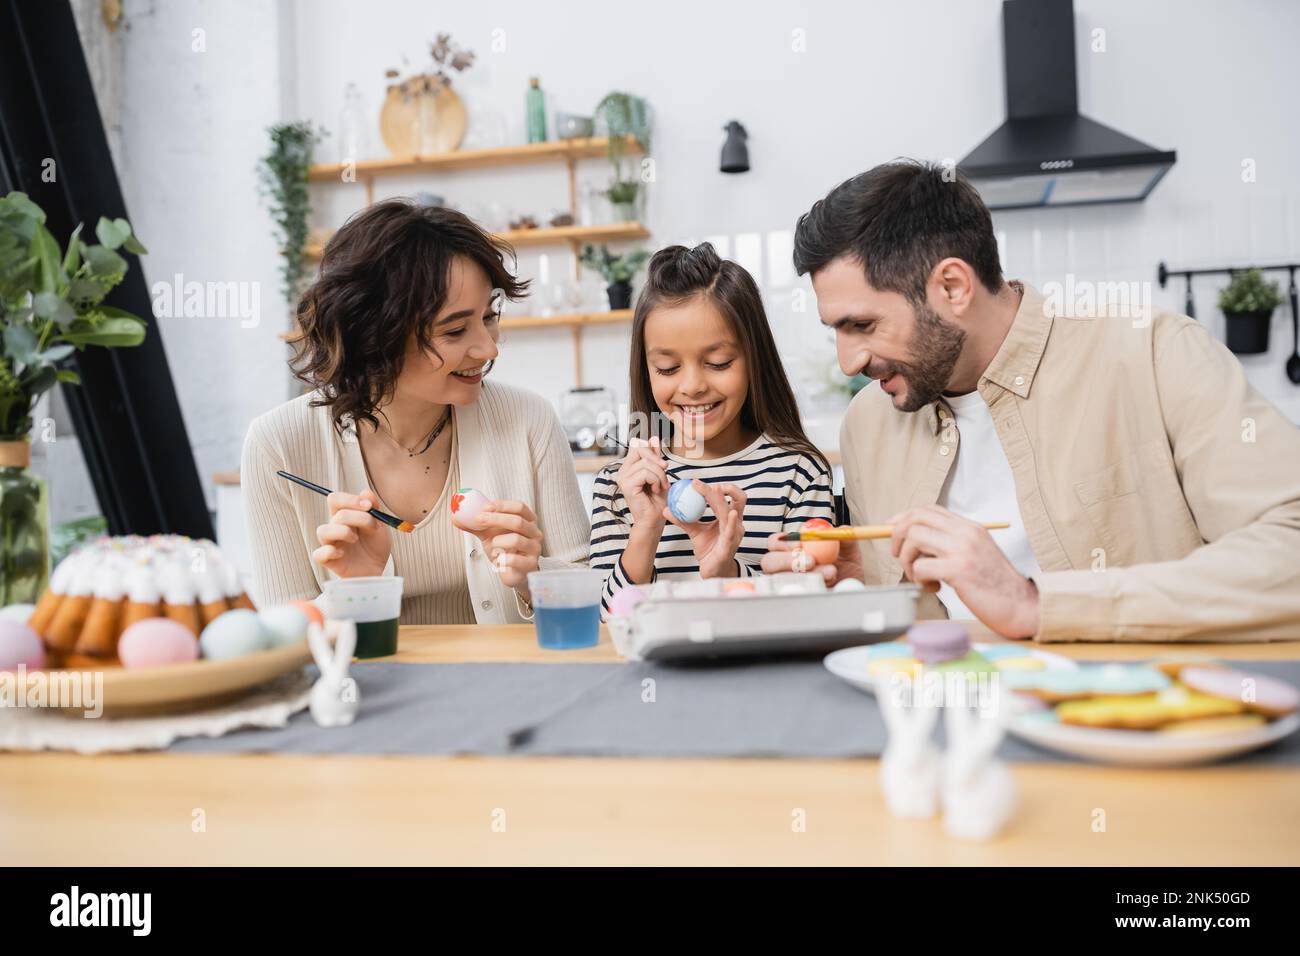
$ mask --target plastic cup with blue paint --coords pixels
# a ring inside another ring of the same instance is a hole
[[[531,572],[528,576],[539,646],[550,649],[571,649],[595,646],[599,641],[600,598],[605,576],[601,571],[582,569],[559,570]]]

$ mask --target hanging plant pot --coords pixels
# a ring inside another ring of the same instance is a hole
[[[1257,354],[1267,352],[1269,347],[1269,334],[1273,310],[1249,312],[1225,312],[1226,326],[1226,344],[1231,351],[1237,354]]]
[[[614,311],[627,309],[631,307],[632,290],[630,281],[623,281],[610,284],[607,288],[607,293],[610,309]]]

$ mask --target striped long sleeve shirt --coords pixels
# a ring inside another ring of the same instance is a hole
[[[822,464],[804,453],[779,447],[763,434],[750,446],[728,457],[697,462],[667,453],[669,481],[693,477],[709,483],[733,483],[748,496],[744,514],[744,535],[736,553],[739,577],[758,574],[762,556],[767,550],[767,537],[776,532],[795,530],[805,521],[816,517],[835,522],[832,477]],[[629,507],[614,479],[622,461],[611,464],[597,474],[594,486],[590,557],[590,567],[607,572],[602,598],[602,612],[607,615],[611,598],[620,588],[631,585],[621,561],[632,523]],[[687,533],[670,523],[664,529],[656,552],[652,580],[698,576],[700,569]],[[701,521],[717,520],[710,510]]]

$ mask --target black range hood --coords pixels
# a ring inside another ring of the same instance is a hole
[[[1003,25],[1007,120],[958,164],[992,210],[1137,201],[1145,198],[1176,160],[1176,152],[1159,150],[1078,113],[1073,0],[1004,0]]]

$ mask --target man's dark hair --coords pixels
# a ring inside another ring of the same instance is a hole
[[[876,166],[839,184],[797,221],[794,239],[794,265],[799,275],[813,273],[846,253],[864,263],[867,280],[878,290],[899,292],[915,304],[925,300],[925,286],[935,265],[946,257],[957,257],[968,263],[985,287],[995,294],[1002,286],[1002,273],[990,213],[974,187],[965,178],[935,164],[903,158]]]

